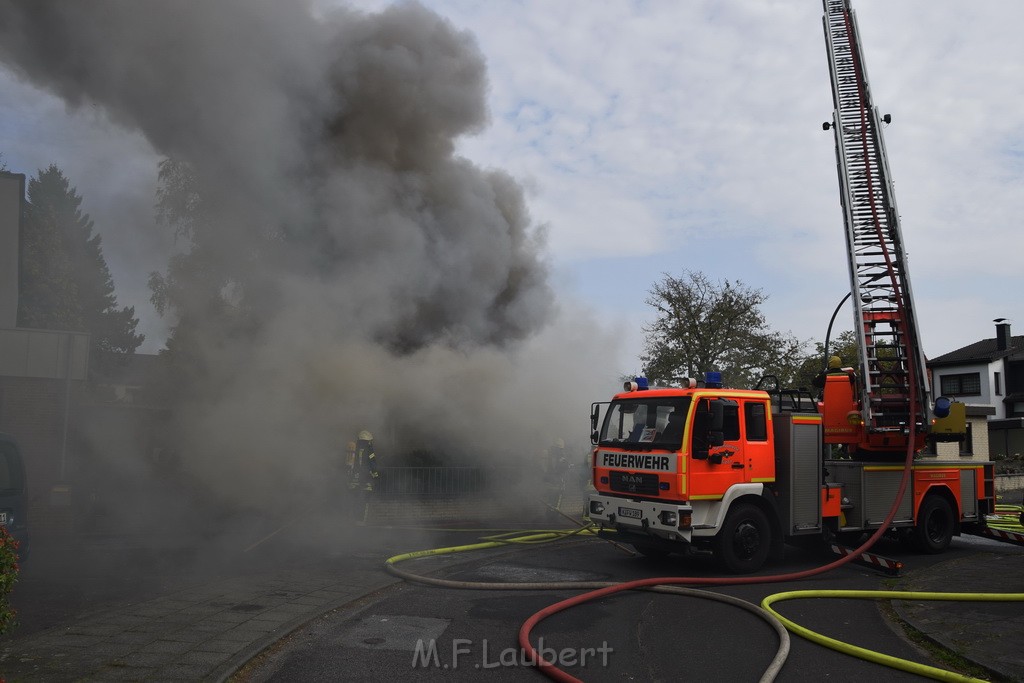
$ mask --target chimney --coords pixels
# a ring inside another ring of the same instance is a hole
[[[992,321],[996,323],[996,343],[998,352],[1006,350],[1010,347],[1010,340],[1011,336],[1010,327],[1010,323],[1004,318],[998,318]]]
[[[19,249],[20,227],[25,187],[25,175],[12,173],[0,170],[0,329],[16,327],[19,295]]]

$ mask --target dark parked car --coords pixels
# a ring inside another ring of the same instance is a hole
[[[27,498],[25,470],[16,442],[11,436],[0,433],[0,525],[7,527],[8,532],[20,543],[19,556],[23,561],[27,556],[29,548],[29,537],[27,519]]]

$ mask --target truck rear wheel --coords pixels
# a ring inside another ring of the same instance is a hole
[[[730,573],[751,573],[761,568],[767,559],[771,548],[771,526],[765,513],[755,505],[747,503],[739,503],[730,509],[719,533],[715,536],[714,547],[715,556],[721,566]]]
[[[912,536],[914,546],[921,552],[928,554],[935,554],[942,553],[950,545],[955,529],[955,522],[953,510],[948,501],[941,495],[934,494],[926,496],[919,509],[917,523],[914,528]]]

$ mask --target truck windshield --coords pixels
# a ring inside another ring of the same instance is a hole
[[[690,397],[669,397],[639,398],[613,401],[610,405],[604,421],[598,444],[608,446],[633,447],[645,449],[662,448],[676,450],[681,446],[684,427],[690,404]]]

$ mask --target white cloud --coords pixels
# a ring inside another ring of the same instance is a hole
[[[623,313],[640,306],[651,283],[666,269],[701,268],[714,277],[738,278],[771,294],[766,311],[775,327],[803,338],[823,338],[828,319],[849,284],[832,139],[819,125],[831,117],[831,96],[818,2],[614,3],[568,2],[476,3],[435,1],[427,4],[476,35],[487,58],[492,82],[492,127],[464,145],[465,154],[530,178],[533,217],[548,225],[554,262],[572,265],[591,291],[602,267],[617,292],[593,298],[594,306]],[[1024,277],[1018,260],[1024,241],[1015,224],[1024,211],[1022,148],[1024,144],[1024,98],[1015,75],[1024,63],[1024,47],[1014,33],[1024,17],[1024,6],[1013,3],[861,0],[855,3],[875,104],[895,118],[886,136],[926,352],[934,356],[993,334],[991,318],[1005,316],[1024,324],[1019,294]],[[646,255],[651,267],[646,274],[623,279],[608,265],[624,255],[640,261]],[[665,251],[689,256],[675,264],[666,262]],[[849,313],[840,313],[837,325],[851,327]]]

